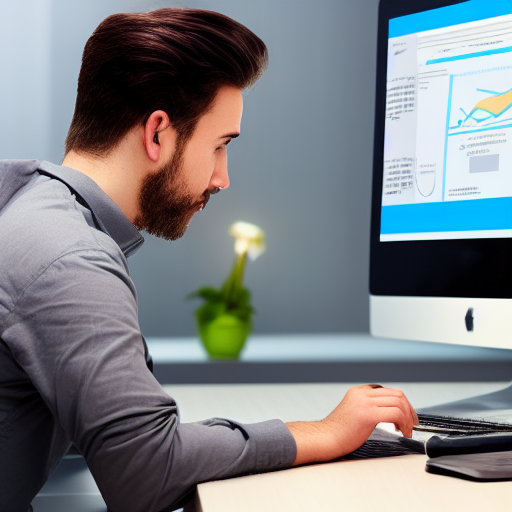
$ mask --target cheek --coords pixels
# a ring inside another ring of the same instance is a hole
[[[216,158],[205,155],[200,158],[195,158],[191,165],[187,167],[186,171],[187,173],[187,181],[192,189],[197,192],[197,191],[202,192],[208,188],[210,182],[216,166]]]

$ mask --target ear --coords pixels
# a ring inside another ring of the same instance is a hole
[[[163,130],[172,131],[172,127],[168,116],[163,110],[157,110],[152,113],[147,120],[144,126],[144,144],[147,156],[153,161],[156,162],[160,159],[162,152],[162,138],[160,134]],[[166,142],[169,137],[165,137]]]

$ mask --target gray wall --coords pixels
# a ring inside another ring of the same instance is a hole
[[[171,243],[146,236],[146,244],[129,262],[139,294],[141,327],[146,336],[181,336],[194,334],[192,313],[197,303],[182,301],[186,294],[204,284],[220,285],[230,269],[233,251],[227,228],[234,220],[246,220],[264,227],[268,238],[268,252],[247,267],[246,284],[251,288],[256,310],[255,333],[333,332],[367,331],[368,327],[368,259],[377,12],[378,0],[213,0],[172,2],[139,0],[2,0],[0,7],[0,158],[44,158],[60,163],[65,135],[72,115],[81,52],[86,39],[101,19],[112,12],[148,9],[176,5],[207,8],[222,12],[247,25],[269,45],[270,67],[259,83],[245,95],[242,135],[228,147],[231,188],[212,198],[206,210],[196,216],[183,240]]]

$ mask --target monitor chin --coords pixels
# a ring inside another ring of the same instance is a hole
[[[381,337],[455,344],[504,349],[512,349],[512,299],[455,298],[451,297],[410,297],[370,295],[370,328],[372,336]]]

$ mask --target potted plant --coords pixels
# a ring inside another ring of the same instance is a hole
[[[228,232],[235,238],[234,250],[235,256],[231,272],[220,289],[209,286],[203,287],[189,295],[187,298],[201,297],[205,302],[195,310],[195,319],[201,341],[209,356],[214,359],[237,359],[252,329],[252,316],[254,311],[251,305],[250,291],[242,285],[247,257],[254,260],[265,250],[265,234],[263,230],[254,224],[239,221],[231,225]]]

